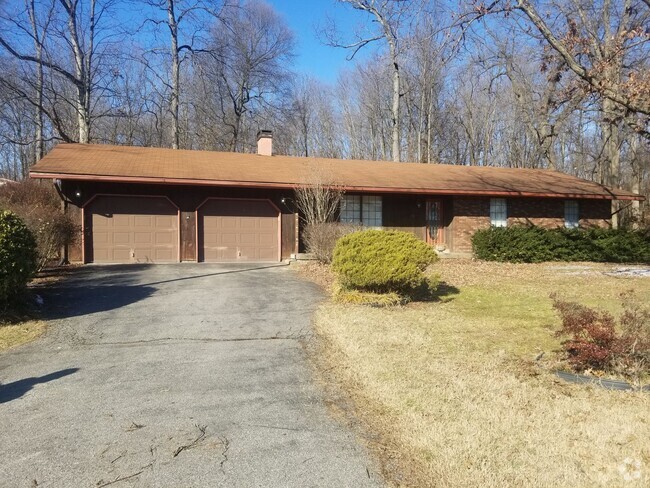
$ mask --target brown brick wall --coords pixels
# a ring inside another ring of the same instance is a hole
[[[471,252],[471,237],[477,230],[489,227],[490,223],[489,214],[489,198],[467,197],[454,197],[451,208],[453,217],[451,223],[451,229],[453,245],[450,249],[453,252]]]
[[[452,252],[471,252],[471,237],[477,230],[486,228],[490,226],[489,211],[489,198],[483,197],[454,197],[452,208],[453,216],[451,224],[451,232],[453,236]],[[508,225],[534,225],[549,228],[560,227],[564,225],[564,200],[552,198],[507,198],[508,212]],[[580,227],[607,227],[611,225],[611,200],[600,200],[579,200]]]
[[[611,222],[612,202],[609,200],[579,200],[580,210],[580,227],[599,227],[604,228],[611,227]]]
[[[564,226],[564,200],[547,198],[545,199],[523,198],[507,198],[508,212],[508,225],[532,225],[549,228],[552,228]]]

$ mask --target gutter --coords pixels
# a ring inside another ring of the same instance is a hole
[[[456,195],[481,196],[504,196],[541,197],[571,199],[633,200],[644,201],[645,197],[638,195],[622,195],[618,196],[612,193],[604,194],[554,193],[509,191],[457,190],[420,189],[408,188],[380,187],[340,186],[342,190],[348,192],[398,194],[431,195],[451,196]],[[187,179],[181,178],[136,177],[53,173],[30,171],[30,177],[45,179],[60,179],[90,181],[117,182],[130,183],[145,183],[179,185],[225,186],[277,189],[296,189],[301,184],[218,180]]]

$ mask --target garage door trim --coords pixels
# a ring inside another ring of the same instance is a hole
[[[196,239],[197,259],[198,261],[200,253],[199,244],[199,230],[200,226],[199,213],[200,209],[209,201],[214,200],[239,201],[267,202],[277,211],[278,215],[278,261],[282,261],[282,230],[281,225],[282,213],[279,207],[270,199],[258,198],[239,198],[217,197],[208,197],[195,209],[196,233]]]
[[[82,205],[81,210],[82,231],[81,235],[82,263],[87,264],[86,255],[86,207],[90,205],[93,201],[99,197],[126,197],[149,198],[164,198],[177,210],[178,230],[178,243],[177,262],[180,262],[180,255],[181,237],[180,226],[181,224],[180,209],[167,195],[158,195],[126,194],[104,193],[96,193]]]

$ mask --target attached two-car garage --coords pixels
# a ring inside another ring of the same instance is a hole
[[[199,256],[191,260],[212,262],[261,261],[280,261],[280,212],[269,200],[208,198],[194,212],[198,227],[190,226],[183,236],[184,226],[180,226],[181,212],[171,200],[163,196],[150,196],[98,195],[84,206],[85,262],[104,263],[167,263],[181,261],[179,250],[185,240],[196,242]],[[183,212],[188,220],[193,212]]]

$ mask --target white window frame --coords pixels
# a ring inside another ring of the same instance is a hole
[[[376,195],[372,195],[344,194],[341,201],[340,222],[362,225],[375,228],[381,228],[383,224],[383,201],[382,196]]]
[[[505,198],[490,198],[490,222],[493,227],[507,227],[508,221],[507,223],[508,218],[507,201]]]
[[[578,200],[564,200],[564,224],[565,228],[571,229],[575,229],[579,228],[580,224],[580,206]]]

